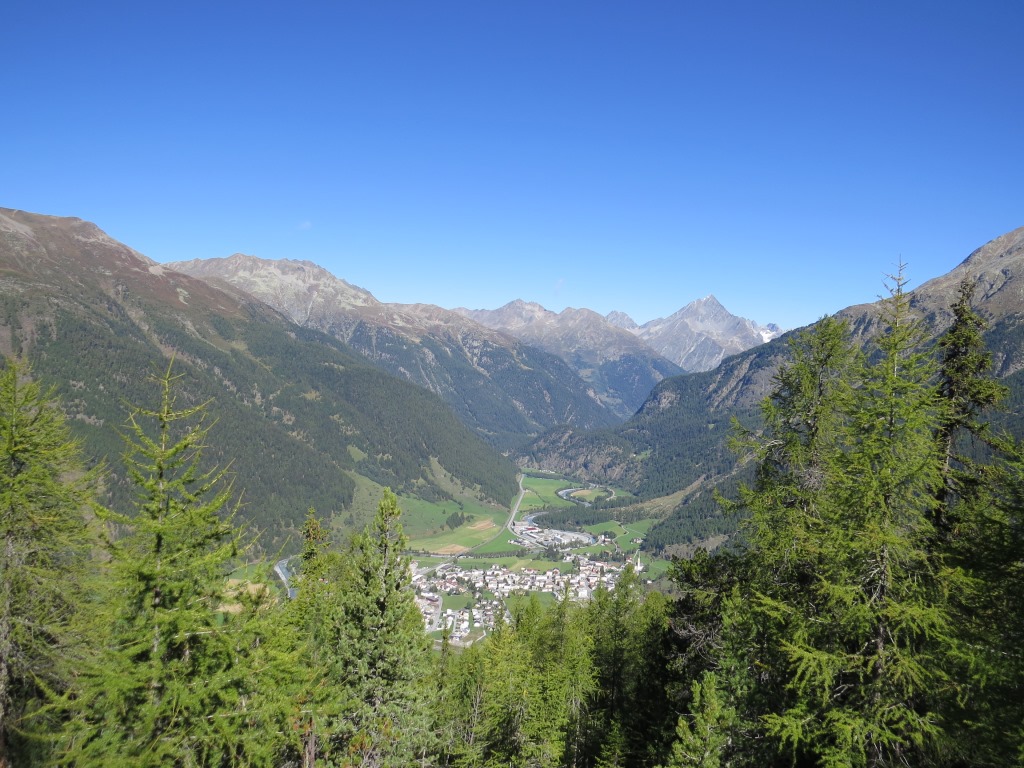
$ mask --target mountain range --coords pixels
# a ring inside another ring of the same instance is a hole
[[[534,303],[517,300],[497,310],[444,309],[430,304],[387,304],[311,262],[263,259],[238,253],[230,257],[173,262],[164,266],[214,283],[239,289],[282,312],[299,325],[329,333],[386,371],[436,392],[466,423],[503,451],[560,424],[586,429],[609,426],[633,415],[659,381],[687,370],[651,347],[657,343],[690,365],[716,365],[723,355],[761,343],[774,332],[729,313],[711,297],[688,305],[671,317],[628,330],[588,309],[568,309],[556,314]]]
[[[516,489],[514,467],[464,424],[435,394],[383,372],[333,337],[295,324],[273,308],[234,288],[213,285],[160,265],[113,239],[89,222],[0,209],[0,353],[25,355],[31,362],[36,376],[55,388],[64,410],[91,461],[105,463],[104,487],[107,503],[123,509],[133,492],[119,461],[123,447],[117,433],[127,419],[126,405],[151,406],[157,393],[148,378],[172,366],[182,377],[179,399],[181,407],[210,402],[217,425],[206,458],[222,466],[229,464],[243,497],[242,517],[267,532],[262,541],[267,548],[279,546],[299,529],[308,507],[357,525],[360,515],[371,515],[377,500],[356,509],[357,490],[385,485],[425,500],[459,500],[460,496],[507,507]]]
[[[118,428],[125,423],[127,403],[144,405],[153,394],[147,380],[170,362],[183,376],[182,404],[214,403],[218,425],[210,462],[229,463],[247,499],[241,515],[270,533],[265,542],[272,547],[294,533],[308,507],[351,522],[373,510],[359,508],[360,488],[386,486],[428,501],[464,498],[506,505],[515,491],[513,464],[500,455],[564,423],[576,429],[609,429],[636,410],[656,383],[681,369],[645,346],[638,336],[587,310],[569,310],[555,317],[580,319],[573,332],[559,330],[560,345],[553,352],[458,313],[428,304],[386,304],[312,263],[241,256],[160,265],[82,220],[0,208],[0,353],[28,356],[36,375],[54,387],[91,460],[107,464],[104,486],[109,504],[126,505],[132,489],[120,469]]]
[[[737,470],[726,444],[731,416],[756,426],[759,404],[787,353],[786,335],[729,314],[712,295],[691,303],[670,317],[639,325],[623,313],[570,309],[558,313],[518,300],[496,310],[445,309],[428,304],[387,304],[310,262],[265,260],[245,255],[160,265],[81,220],[0,209],[0,353],[27,355],[37,375],[54,386],[91,459],[108,463],[105,487],[111,504],[125,504],[131,488],[117,468],[126,403],[147,403],[147,376],[173,364],[184,376],[183,403],[214,402],[219,423],[211,461],[228,462],[250,500],[242,514],[271,533],[271,546],[293,532],[309,506],[354,524],[361,513],[358,489],[386,485],[426,501],[466,498],[505,506],[515,491],[513,462],[557,470],[582,480],[614,482],[646,500],[669,497],[674,512],[649,535],[649,542],[679,540],[679,523],[702,515],[704,531],[728,526],[717,520],[708,489]],[[991,323],[986,336],[999,374],[1011,388],[1010,410],[1000,418],[1018,435],[1023,428],[1020,405],[1024,397],[1024,236],[1024,228],[988,242],[949,274],[928,281],[912,293],[912,306],[935,336],[948,326],[957,286],[965,274],[977,284],[976,305]],[[877,303],[841,309],[857,339],[867,340],[879,330]]]
[[[298,325],[328,333],[380,369],[434,392],[454,410],[461,420],[498,448],[509,449],[557,424],[571,423],[586,429],[614,424],[617,420],[594,391],[559,358],[473,322],[456,313],[428,304],[401,305],[380,303],[369,292],[351,285],[312,263],[286,260],[270,261],[238,254],[225,258],[177,262],[166,266],[232,290],[240,290],[280,311]]]

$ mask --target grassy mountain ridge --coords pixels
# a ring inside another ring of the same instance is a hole
[[[126,418],[126,403],[151,404],[154,396],[146,377],[165,369],[171,356],[182,378],[182,405],[212,401],[211,414],[218,420],[207,457],[222,465],[230,463],[237,487],[245,490],[242,517],[271,532],[266,545],[271,548],[299,526],[310,504],[323,515],[349,508],[353,494],[352,471],[422,498],[444,498],[449,493],[434,479],[431,458],[480,495],[506,504],[515,492],[514,468],[465,427],[435,395],[371,367],[338,340],[317,331],[299,328],[273,309],[238,292],[233,293],[161,267],[82,221],[0,209],[0,352],[27,355],[38,377],[57,388],[64,408],[92,458],[106,460],[110,468],[106,483],[112,505],[124,506],[130,492],[119,466],[121,444],[116,431]]]

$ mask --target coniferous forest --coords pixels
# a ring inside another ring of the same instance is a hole
[[[0,385],[0,766],[487,766],[600,768],[674,766],[1003,766],[1024,764],[1024,530],[1024,448],[987,424],[1004,395],[981,340],[984,322],[971,308],[971,288],[962,284],[953,324],[936,346],[926,346],[898,274],[884,308],[887,330],[865,350],[855,345],[844,322],[828,317],[795,337],[762,410],[764,429],[733,428],[734,449],[754,469],[751,481],[717,503],[745,521],[734,545],[674,563],[671,595],[648,590],[634,573],[586,603],[521,601],[489,637],[468,647],[428,641],[413,596],[397,497],[386,491],[373,521],[341,550],[328,546],[327,528],[314,509],[306,517],[294,600],[271,591],[269,571],[233,578],[255,541],[232,517],[237,492],[224,467],[210,472],[200,458],[217,441],[214,404],[184,406],[173,365],[156,380],[156,399],[132,408],[122,429],[125,468],[134,490],[131,508],[115,512],[98,504],[106,468],[87,470],[53,394],[21,362],[7,361]]]

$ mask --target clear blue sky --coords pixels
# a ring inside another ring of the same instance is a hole
[[[492,308],[519,297],[559,310],[567,306],[626,311],[642,323],[712,292],[734,313],[791,327],[881,294],[883,274],[906,260],[913,285],[951,269],[977,246],[1024,223],[1024,2],[971,2],[594,0],[243,2],[36,2],[7,6],[1,31],[0,206],[85,218],[157,261],[251,253],[266,258],[308,258],[386,301]]]

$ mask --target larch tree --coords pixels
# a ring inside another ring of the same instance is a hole
[[[303,768],[311,768],[330,759],[339,717],[345,702],[342,685],[347,676],[348,653],[344,642],[348,635],[345,629],[338,576],[339,555],[328,550],[328,532],[311,508],[302,527],[302,549],[298,559],[298,572],[293,576],[294,598],[289,600],[280,618],[291,630],[289,637],[294,647],[293,678],[282,683],[290,688],[294,711],[292,731],[299,733],[298,758]]]
[[[236,593],[228,592],[228,576],[244,547],[242,532],[233,526],[229,502],[233,492],[222,470],[203,470],[200,460],[211,425],[204,421],[206,406],[178,407],[177,379],[170,368],[154,380],[160,393],[157,408],[132,410],[127,423],[125,463],[138,492],[133,514],[105,513],[106,520],[119,535],[111,538],[104,609],[98,613],[96,631],[104,642],[100,662],[84,670],[66,730],[65,762],[78,766],[238,766],[268,763],[277,746],[253,723],[262,709],[253,703],[253,657],[259,638],[251,623],[260,595],[250,596],[242,583]]]
[[[732,683],[732,701],[744,721],[751,750],[767,740],[776,744],[783,761],[850,768],[922,763],[941,749],[945,731],[936,700],[956,693],[948,671],[958,648],[952,632],[949,596],[964,585],[931,556],[932,526],[942,482],[943,455],[935,436],[944,414],[933,358],[923,348],[922,327],[913,319],[901,269],[882,308],[887,326],[866,361],[859,364],[840,325],[828,320],[798,340],[794,362],[780,374],[765,413],[767,426],[761,439],[759,485],[743,494],[742,503],[751,510],[749,579],[726,605],[726,621],[742,639],[721,652],[721,679],[730,680],[732,670],[741,670],[741,680]]]
[[[92,475],[83,472],[80,448],[71,435],[54,395],[32,380],[27,365],[9,359],[0,373],[0,767],[30,764],[45,746],[39,740],[51,725],[45,720],[29,719],[52,694],[62,691],[82,650],[81,639],[73,630],[71,620],[83,598],[82,583],[92,541],[85,517],[90,504]]]
[[[976,284],[966,277],[960,283],[957,299],[951,307],[955,320],[939,340],[940,364],[940,395],[946,407],[937,435],[944,458],[944,482],[936,515],[936,534],[940,545],[956,535],[958,509],[967,509],[973,496],[985,485],[985,466],[964,450],[979,447],[968,443],[991,443],[993,438],[985,415],[1006,397],[1007,388],[993,378],[992,357],[985,345],[983,334],[986,328],[985,320],[973,309],[972,302]]]

